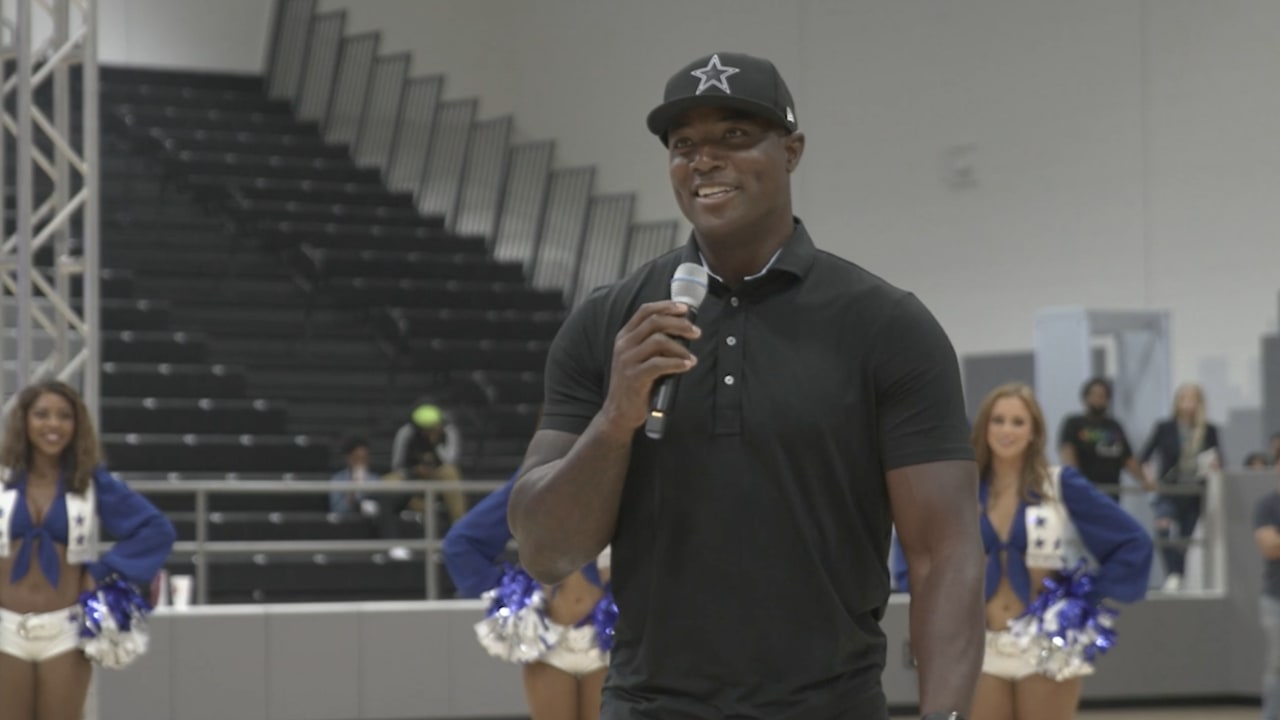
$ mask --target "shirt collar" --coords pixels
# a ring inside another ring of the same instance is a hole
[[[794,218],[793,234],[760,271],[743,279],[747,281],[758,280],[773,271],[785,272],[798,278],[804,278],[813,264],[817,251],[800,218]],[[683,260],[687,262],[697,262],[707,268],[705,260],[698,246],[695,234],[691,232],[683,254]],[[723,282],[721,278],[708,269],[708,273],[717,280]]]

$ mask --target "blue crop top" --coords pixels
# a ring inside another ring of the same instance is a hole
[[[1098,562],[1094,601],[1106,598],[1122,602],[1134,602],[1145,597],[1153,556],[1153,543],[1145,529],[1113,500],[1099,491],[1073,467],[1063,467],[1060,476],[1062,501],[1083,545]],[[1022,603],[1030,603],[1030,575],[1025,558],[1028,536],[1025,523],[1027,502],[1020,501],[1007,541],[1001,541],[984,510],[981,514],[981,532],[986,555],[985,598],[991,600],[1003,576],[1000,551],[1005,551],[1009,583]],[[908,580],[906,560],[900,551],[893,554],[893,575],[898,586],[906,589]],[[985,508],[990,484],[984,481],[979,490],[981,507]]]
[[[111,550],[86,568],[99,583],[114,573],[135,584],[148,584],[164,563],[177,539],[173,526],[153,505],[100,467],[92,474],[99,522],[102,528],[117,541]],[[37,563],[48,581],[55,586],[59,583],[61,567],[55,544],[66,546],[72,527],[82,528],[89,519],[81,517],[68,519],[65,482],[59,478],[57,494],[40,526],[33,522],[26,499],[27,477],[22,472],[9,485],[17,490],[10,530],[11,539],[24,541],[15,554],[11,574],[11,582],[17,582],[29,574],[33,552],[37,555]]]
[[[450,528],[443,541],[443,554],[446,567],[461,596],[475,598],[498,584],[504,571],[496,562],[512,538],[507,519],[507,508],[510,495],[519,474],[518,470],[507,483],[483,499]],[[601,587],[602,583],[596,563],[592,563],[581,570],[592,584]]]

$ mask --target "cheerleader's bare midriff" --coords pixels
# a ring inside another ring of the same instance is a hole
[[[587,616],[593,609],[605,592],[593,584],[580,572],[571,575],[554,589],[544,588],[545,595],[548,599],[546,613],[549,620],[561,625],[572,626]]]
[[[1021,615],[1027,607],[1018,596],[1009,581],[1007,568],[1003,568],[1001,580],[994,593],[986,603],[986,615],[987,629],[993,631],[1004,631],[1009,629],[1009,621]],[[1043,580],[1053,574],[1052,570],[1033,568],[1028,568],[1031,588],[1031,601],[1043,591]]]
[[[40,548],[33,548],[31,564],[26,576],[15,582],[11,582],[13,563],[22,550],[23,540],[15,539],[8,557],[0,558],[0,607],[16,613],[40,613],[56,611],[76,604],[81,590],[82,566],[69,564],[66,559],[66,547],[55,544],[61,570],[58,587],[52,586],[41,570],[35,559]]]

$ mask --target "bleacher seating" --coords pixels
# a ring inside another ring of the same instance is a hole
[[[288,430],[330,443],[344,431],[361,428],[372,435],[375,464],[385,467],[391,439],[411,401],[433,394],[456,410],[468,440],[464,473],[497,478],[513,470],[532,425],[546,349],[565,312],[560,293],[531,289],[520,264],[492,259],[483,239],[460,237],[444,230],[442,218],[422,217],[409,196],[387,190],[378,172],[356,167],[345,147],[326,144],[316,124],[294,120],[289,104],[267,99],[258,78],[114,69],[103,69],[103,124],[133,159],[159,174],[171,218],[187,225],[168,228],[137,203],[123,209],[134,245],[117,246],[104,232],[104,252],[132,272],[139,289],[168,303],[194,345],[205,339],[213,361],[244,371],[248,394],[284,404]],[[511,400],[501,394],[511,386],[518,386]]]
[[[672,245],[672,223],[632,224],[630,196],[591,197],[591,168],[554,169],[549,142],[511,145],[512,118],[477,119],[475,100],[444,100],[441,78],[407,78],[407,59],[379,58],[358,40],[340,39],[344,61],[327,63],[334,83],[332,108],[320,109],[314,96],[290,102],[267,90],[272,78],[105,67],[101,68],[101,436],[110,467],[126,479],[326,479],[335,467],[334,442],[347,431],[362,431],[372,440],[374,471],[388,470],[391,440],[414,401],[433,396],[453,412],[466,438],[462,468],[466,478],[497,479],[514,471],[530,435],[542,392],[542,370],[549,345],[572,300]],[[422,597],[425,580],[423,561],[397,562],[381,554],[339,553],[317,556],[214,556],[210,592],[214,602]],[[326,497],[285,494],[211,495],[211,540],[372,539],[379,533],[369,520],[329,515]],[[367,71],[387,98],[405,86],[401,117],[372,124],[352,98]],[[190,495],[155,494],[152,499],[174,519],[184,540],[194,537],[195,503]],[[402,517],[400,537],[421,537],[421,521]],[[6,185],[6,232],[13,232],[14,187]],[[536,258],[541,237],[552,235],[547,263]],[[170,571],[190,572],[190,557],[175,556]],[[6,135],[5,163],[14,164],[13,139]],[[79,145],[79,110],[73,112],[73,144]],[[48,193],[49,183],[36,172],[37,193]],[[48,247],[35,258],[47,267],[53,260]],[[79,96],[79,73],[72,73],[72,98]],[[322,87],[308,74],[309,94]]]

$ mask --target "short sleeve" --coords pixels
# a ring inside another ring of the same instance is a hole
[[[1078,420],[1078,416],[1069,416],[1063,420],[1060,428],[1058,446],[1069,445],[1074,447],[1076,443]]]
[[[957,358],[951,342],[936,319],[914,295],[907,294],[894,303],[874,339],[876,349],[874,368],[879,441],[882,464],[886,471],[917,464],[950,460],[973,460],[973,455]]]
[[[1264,497],[1256,503],[1254,513],[1254,528],[1255,530],[1270,526],[1275,527],[1280,531],[1280,513],[1277,513],[1277,501],[1278,495],[1271,493]]]
[[[572,312],[558,331],[549,351],[546,367],[542,419],[539,428],[581,434],[602,407],[607,390],[605,386],[606,364],[612,360],[612,345],[614,333],[603,325],[604,296],[598,292]]]
[[[1134,456],[1133,450],[1126,433],[1120,423],[1114,422],[1114,428],[1121,442],[1123,450],[1122,461],[1126,461]]]

